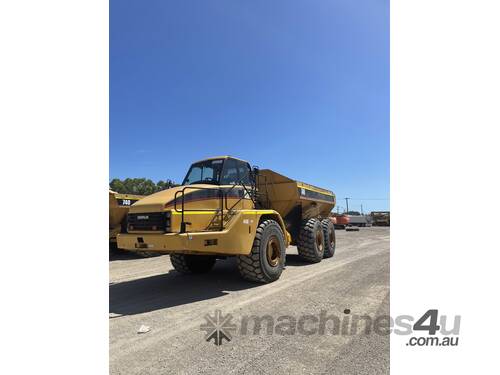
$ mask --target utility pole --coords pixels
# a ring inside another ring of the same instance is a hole
[[[345,198],[346,202],[346,208],[347,212],[346,210],[347,214],[349,211],[348,200],[351,199],[347,197]]]
[[[363,215],[363,206],[361,203],[361,215]]]

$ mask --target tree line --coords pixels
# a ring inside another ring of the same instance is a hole
[[[169,179],[165,180],[161,180],[156,183],[149,179],[143,178],[127,178],[123,180],[115,178],[109,183],[109,188],[114,191],[119,193],[126,194],[149,195],[154,193],[160,191],[173,187],[178,186],[175,182]]]

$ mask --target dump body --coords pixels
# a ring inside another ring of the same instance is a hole
[[[280,213],[281,217],[286,217],[294,210],[300,207],[303,219],[315,217],[328,217],[336,202],[335,196],[333,192],[306,183],[291,179],[269,169],[259,171],[259,180],[258,189],[267,196],[270,207]]]
[[[293,240],[296,238],[302,221],[311,218],[328,218],[331,211],[336,203],[336,198],[333,192],[306,183],[291,179],[272,170],[266,169],[259,171],[258,185],[258,189],[263,197],[263,201],[267,202],[268,208],[275,210],[283,217],[288,231],[291,235]]]

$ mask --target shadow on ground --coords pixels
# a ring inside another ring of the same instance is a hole
[[[157,275],[109,285],[109,310],[111,314],[124,315],[131,315],[149,312],[219,297],[226,295],[234,291],[254,288],[264,285],[243,280],[237,269],[236,260],[234,258],[225,260],[219,260],[211,272],[199,275],[183,275],[173,270],[165,274]],[[286,267],[305,266],[312,264],[306,263],[297,255],[287,253],[286,262]],[[132,253],[120,255],[130,257],[137,256]]]
[[[260,286],[262,284],[252,283],[241,279],[234,259],[223,261],[217,261],[216,265],[211,272],[199,275],[183,275],[173,270],[167,273],[109,285],[109,310],[111,314],[131,315],[154,311],[223,296],[233,291],[248,289]]]
[[[296,254],[287,254],[286,257],[286,266],[288,267],[305,266],[309,266],[313,264],[305,261],[298,255]]]
[[[148,253],[144,253],[134,252],[116,249],[113,249],[109,251],[109,261],[122,260],[126,260],[141,259],[147,257],[154,257],[162,255],[160,254]]]

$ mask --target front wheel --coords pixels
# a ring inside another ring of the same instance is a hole
[[[278,223],[273,220],[265,220],[258,226],[251,251],[249,255],[241,255],[237,257],[238,268],[241,275],[244,279],[255,282],[268,283],[277,280],[280,276],[283,270],[285,262],[285,252],[286,248],[283,231]]]

